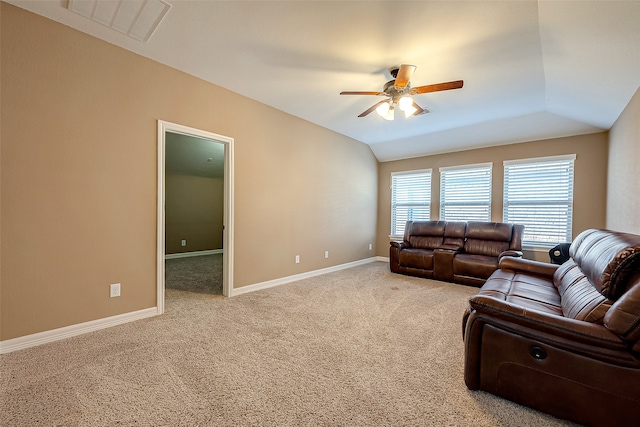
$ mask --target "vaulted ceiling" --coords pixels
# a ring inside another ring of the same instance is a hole
[[[383,161],[504,144],[597,132],[610,128],[640,85],[640,1],[166,1],[170,8],[147,42],[139,40],[68,10],[68,1],[6,1],[283,111],[370,145],[378,160]],[[374,113],[360,119],[358,115],[380,100],[379,96],[339,96],[340,91],[381,91],[385,82],[391,79],[389,68],[402,63],[418,66],[411,79],[412,87],[456,80],[465,80],[462,89],[415,95],[414,100],[431,113],[387,121]]]

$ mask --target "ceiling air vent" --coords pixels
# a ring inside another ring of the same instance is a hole
[[[140,41],[147,42],[171,7],[171,5],[161,0],[68,0],[68,9],[90,19],[120,32]]]

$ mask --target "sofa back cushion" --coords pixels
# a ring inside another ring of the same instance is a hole
[[[589,229],[579,234],[571,244],[569,252],[572,260],[577,264],[588,280],[595,288],[599,292],[606,297],[614,301],[621,297],[640,277],[640,236],[630,234],[598,229]]]
[[[445,225],[445,221],[408,221],[405,230],[404,240],[410,243],[413,248],[420,249],[435,249],[443,244]]]
[[[465,235],[466,239],[464,247],[464,251],[469,254],[482,255],[497,257],[504,251],[510,248],[510,244],[512,237],[513,225],[505,223],[486,222],[468,222]]]
[[[604,325],[611,331],[617,334],[622,338],[629,343],[633,351],[640,353],[640,279],[632,285],[630,289],[615,302],[607,313],[604,318]]]
[[[520,251],[522,250],[522,239],[525,226],[520,224],[512,224],[512,235],[511,240],[509,244],[509,250]]]
[[[466,222],[446,222],[444,234],[444,245],[454,245],[460,247],[464,247],[465,235],[467,224]]]
[[[614,302],[604,296],[593,286],[577,264],[570,259],[559,267],[554,274],[554,283],[560,296],[563,315],[566,317],[578,320],[602,324],[605,315]]]

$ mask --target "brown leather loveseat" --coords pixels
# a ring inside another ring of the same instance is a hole
[[[471,298],[463,319],[463,333],[465,345],[465,383],[470,390],[480,389],[553,415],[587,425],[600,426],[627,426],[640,424],[640,236],[605,230],[590,229],[580,234],[570,245],[570,258],[562,266],[506,257],[501,260],[499,269],[491,275],[475,296]]]
[[[480,287],[497,268],[499,259],[504,256],[521,257],[523,225],[491,222],[407,221],[403,241],[390,241],[390,268],[392,272]]]

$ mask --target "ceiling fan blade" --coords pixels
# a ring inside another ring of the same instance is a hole
[[[411,115],[415,116],[422,115],[420,114],[425,114],[430,112],[429,110],[421,107],[414,101],[412,105],[417,110]]]
[[[399,90],[403,89],[407,86],[412,75],[417,67],[413,65],[408,65],[404,64],[400,66],[395,79],[394,87]]]
[[[344,91],[339,94],[341,95],[387,95],[383,92],[363,91]]]
[[[372,112],[380,105],[384,103],[388,102],[388,100],[384,100],[377,103],[359,115],[357,116],[360,117],[364,117],[371,113]]]
[[[454,89],[458,89],[463,87],[463,80],[457,80],[457,81],[428,85],[411,88],[409,92],[411,94],[420,94],[432,92],[442,91]]]

